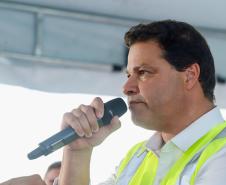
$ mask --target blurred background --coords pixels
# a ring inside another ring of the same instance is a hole
[[[42,157],[33,161],[28,161],[26,154],[37,147],[39,143],[59,130],[63,113],[72,109],[82,103],[87,104],[96,96],[100,96],[106,101],[116,97],[124,97],[121,90],[125,77],[124,71],[127,61],[127,55],[128,51],[123,42],[124,33],[132,26],[142,22],[148,22],[165,19],[174,19],[187,22],[195,26],[204,36],[208,42],[215,60],[217,84],[215,92],[216,102],[226,118],[226,67],[225,63],[226,47],[226,1],[222,0],[215,1],[207,0],[173,0],[169,1],[161,0],[53,0],[0,0],[0,109],[1,113],[0,120],[1,170],[0,182],[11,177],[38,173],[43,176],[48,164],[61,159],[62,151],[58,151],[46,157]],[[106,178],[114,169],[115,164],[119,163],[122,156],[134,142],[150,137],[152,133],[136,127],[131,122],[129,112],[122,117],[122,128],[107,139],[101,146],[97,147],[92,162],[91,174],[94,184]]]

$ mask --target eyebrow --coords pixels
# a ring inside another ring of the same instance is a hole
[[[142,64],[142,65],[134,67],[132,70],[136,72],[137,71],[141,68],[143,67],[146,68],[155,68],[153,66],[145,65],[147,64]],[[126,69],[125,73],[128,74],[130,74],[128,70]]]

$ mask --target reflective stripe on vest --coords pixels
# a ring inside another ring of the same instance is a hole
[[[121,163],[118,169],[116,176],[116,185],[153,185],[155,178],[158,166],[158,159],[154,153],[150,151],[145,153],[145,147],[146,142],[141,142],[134,146],[128,153],[124,159]],[[216,139],[217,135],[223,131],[226,127],[226,122],[218,125],[207,133],[191,146],[175,163],[170,169],[166,175],[161,181],[160,185],[175,185],[181,174],[186,166],[191,160],[195,155],[201,151],[201,154],[197,162],[196,167],[191,177],[190,182],[191,185],[194,185],[196,176],[197,176],[198,172],[204,163],[213,155],[226,145],[226,137]],[[142,153],[147,154],[141,158],[141,159],[132,174],[131,173],[131,167],[133,163],[134,158],[140,157]],[[129,176],[129,180],[124,178]]]

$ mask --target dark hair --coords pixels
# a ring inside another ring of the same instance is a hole
[[[165,20],[153,22],[149,24],[140,24],[131,28],[125,35],[124,39],[127,46],[130,48],[130,46],[137,42],[143,42],[151,40],[156,41],[163,50],[163,57],[178,71],[183,71],[190,66],[196,62],[200,67],[200,72],[199,81],[203,90],[204,95],[211,101],[215,100],[214,99],[214,88],[216,83],[214,61],[210,50],[206,41],[202,35],[193,27],[187,23],[171,20]]]
[[[58,161],[53,163],[48,167],[47,172],[48,172],[53,169],[60,169],[61,167],[61,161]]]

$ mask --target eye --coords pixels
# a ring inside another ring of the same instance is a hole
[[[138,72],[138,78],[142,81],[143,81],[149,78],[149,77],[151,73],[150,71],[143,69],[139,69],[141,70],[138,70],[137,74]]]
[[[129,73],[126,74],[126,75],[128,79],[131,75]]]
[[[147,71],[142,69],[138,71],[138,73],[141,77],[142,76],[146,74],[149,74],[149,71]]]

